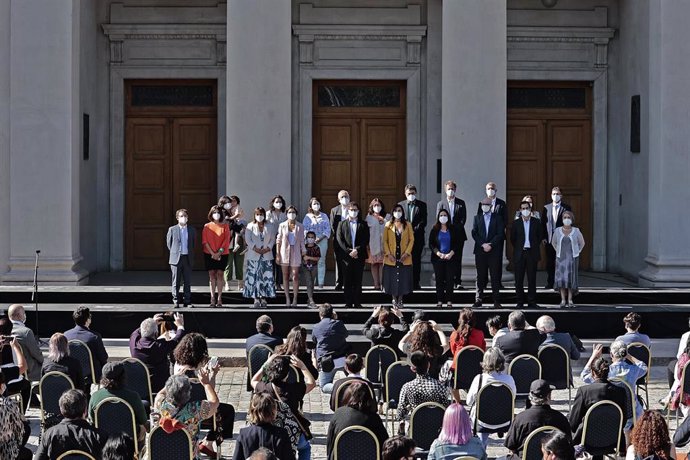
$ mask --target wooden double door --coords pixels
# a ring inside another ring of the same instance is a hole
[[[314,83],[312,190],[313,195],[320,198],[324,212],[328,212],[337,202],[337,195],[340,189],[348,190],[352,200],[359,203],[362,215],[366,214],[370,201],[376,197],[380,198],[388,211],[403,197],[406,174],[406,116],[405,83],[400,81],[319,81]]]
[[[214,81],[187,80],[183,81],[169,80],[155,81],[126,81],[125,169],[125,268],[129,270],[159,270],[168,268],[168,253],[165,239],[168,227],[176,223],[175,210],[182,208],[188,209],[190,223],[197,231],[196,268],[202,267],[200,237],[210,206],[217,201],[217,142],[216,85]]]
[[[544,205],[551,200],[551,188],[559,185],[563,195],[563,201],[572,208],[575,216],[574,223],[583,233],[586,245],[580,257],[579,268],[586,269],[591,268],[592,226],[592,138],[591,89],[589,83],[547,82],[508,82],[507,158],[507,201],[510,215],[508,227],[512,227],[514,213],[525,195],[532,195],[535,209],[541,212]],[[508,257],[512,257],[512,248],[508,242]]]

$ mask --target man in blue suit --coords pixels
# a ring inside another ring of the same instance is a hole
[[[81,306],[73,313],[73,318],[75,323],[75,327],[65,332],[64,334],[68,340],[79,340],[85,343],[89,348],[92,355],[96,380],[100,381],[103,365],[108,361],[108,354],[104,346],[102,338],[100,334],[90,329],[92,320],[89,307]]]
[[[184,295],[183,302],[184,307],[191,307],[191,284],[193,253],[196,238],[195,229],[187,225],[188,221],[188,213],[186,209],[178,209],[175,214],[178,224],[170,227],[167,233],[166,239],[168,250],[170,251],[169,262],[172,274],[172,296],[174,308],[179,307],[179,290],[182,278],[183,280],[183,291]]]

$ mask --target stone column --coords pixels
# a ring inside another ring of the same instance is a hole
[[[273,194],[282,194],[289,203],[293,175],[291,169],[291,115],[293,110],[291,100],[291,1],[243,0],[229,0],[227,4],[227,162],[226,191],[240,194],[245,211],[259,205],[265,207]]]
[[[11,29],[9,70],[11,87],[10,102],[10,246],[9,271],[3,275],[3,282],[31,282],[33,275],[35,250],[42,250],[39,277],[40,282],[75,284],[85,281],[87,274],[80,266],[79,201],[80,122],[79,95],[79,0],[12,0],[10,13]]]
[[[10,210],[10,175],[9,170],[10,164],[10,68],[8,64],[10,59],[10,36],[11,31],[10,14],[10,3],[3,0],[0,4],[0,62],[6,63],[0,67],[0,216],[4,217],[0,222],[0,277],[7,271],[10,243],[10,222],[8,218]]]
[[[474,270],[473,243],[470,235],[473,217],[476,213],[477,203],[485,196],[485,184],[489,181],[497,182],[499,190],[498,196],[505,199],[506,187],[506,113],[507,49],[506,0],[443,0],[442,102],[442,180],[453,179],[458,183],[458,195],[466,201],[468,212],[466,229],[469,239],[465,246],[463,257],[463,277],[467,288],[476,275]]]
[[[687,136],[687,128],[690,124],[690,98],[687,88],[687,76],[690,72],[690,49],[687,45],[688,32],[687,19],[690,15],[690,2],[668,2],[664,0],[649,0],[649,100],[640,103],[649,105],[649,180],[648,253],[645,259],[647,266],[639,274],[639,283],[644,286],[690,286],[690,246],[684,238],[685,230],[690,227],[690,217],[682,204],[690,201],[690,188],[687,183],[690,172],[690,155]]]

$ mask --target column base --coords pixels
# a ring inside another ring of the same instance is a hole
[[[39,284],[63,285],[82,285],[88,283],[89,272],[81,266],[82,257],[75,259],[68,257],[49,257],[39,259],[38,276],[38,280]],[[9,271],[0,276],[0,281],[4,284],[32,284],[34,277],[34,269],[35,259],[32,257],[12,257],[9,262]]]
[[[690,259],[660,259],[655,256],[649,256],[644,259],[648,266],[639,272],[638,284],[643,287],[686,287],[690,286]]]

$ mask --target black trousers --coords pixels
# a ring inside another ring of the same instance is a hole
[[[179,293],[180,285],[183,284],[183,303],[187,305],[191,304],[191,286],[192,268],[190,259],[188,255],[181,255],[177,265],[170,265],[172,276],[172,299],[174,304],[179,304]]]
[[[213,419],[209,419],[203,422],[203,427],[209,427],[210,429],[206,437],[206,440],[211,441],[216,441],[218,438],[223,439],[231,439],[233,436],[233,430],[235,415],[235,408],[230,404],[224,403],[220,403],[216,413],[217,427],[216,431],[212,430],[213,424]]]
[[[547,286],[553,286],[555,279],[555,272],[556,252],[551,244],[546,244],[545,247],[546,258],[545,263],[547,274]]]
[[[454,283],[456,285],[462,285],[462,264],[463,252],[465,241],[461,241],[458,248],[456,248],[454,256],[452,260],[455,264]]]
[[[494,303],[500,303],[500,286],[498,279],[501,269],[502,254],[495,248],[488,253],[483,252],[480,247],[477,254],[475,254],[475,262],[477,271],[476,292],[476,299],[481,300],[485,289],[488,283],[489,273],[491,277],[491,284]]]
[[[30,404],[31,388],[31,382],[24,378],[18,381],[6,385],[6,390],[5,395],[21,394],[24,406],[24,412],[26,412]]]
[[[435,276],[436,296],[437,302],[443,303],[452,301],[453,290],[457,264],[457,254],[451,260],[443,260],[437,259],[432,262]]]
[[[364,259],[358,260],[347,257],[347,259],[343,260],[343,279],[345,304],[349,306],[356,306],[361,305],[362,282],[364,267]]]
[[[412,252],[413,284],[413,288],[416,288],[420,286],[421,271],[422,261],[422,254],[424,247],[424,232],[415,232],[414,236],[414,240]]]
[[[336,265],[336,286],[343,286],[344,282],[344,272],[346,269],[343,263],[345,258],[347,255],[342,252],[338,247],[338,242],[334,239],[334,254]]]
[[[515,277],[515,286],[517,301],[518,304],[524,304],[525,300],[524,285],[525,274],[527,276],[528,284],[527,304],[536,304],[536,277],[539,252],[539,248],[528,250],[522,250],[518,255],[513,257],[513,262]]]

